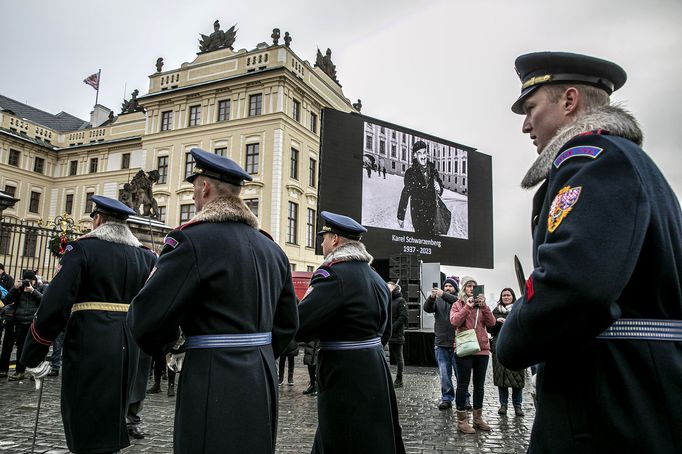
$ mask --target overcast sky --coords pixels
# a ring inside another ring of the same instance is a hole
[[[470,274],[486,285],[486,294],[497,294],[505,286],[516,287],[511,257],[518,253],[528,274],[531,270],[530,207],[533,192],[520,189],[519,182],[536,155],[530,140],[520,132],[522,118],[509,110],[521,89],[512,65],[517,55],[531,51],[558,50],[587,53],[617,62],[628,72],[628,83],[611,98],[629,107],[643,126],[646,151],[654,158],[678,195],[682,189],[682,167],[679,156],[682,151],[682,3],[678,0],[537,1],[533,0],[447,1],[296,1],[228,2],[224,1],[129,1],[104,2],[23,0],[3,3],[0,12],[0,37],[4,56],[0,73],[0,94],[53,113],[64,111],[88,120],[96,92],[81,80],[102,68],[100,103],[119,112],[123,97],[137,87],[142,95],[148,91],[148,80],[158,56],[164,57],[166,71],[196,58],[198,33],[210,34],[214,19],[219,19],[224,30],[236,23],[238,27],[235,49],[253,49],[260,42],[271,42],[270,35],[274,26],[293,35],[292,49],[303,59],[314,64],[316,49],[330,48],[345,95],[353,101],[362,98],[362,113],[477,148],[493,157],[495,270],[478,270],[446,266],[447,274]]]

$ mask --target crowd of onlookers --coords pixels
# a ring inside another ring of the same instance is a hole
[[[19,361],[32,320],[40,304],[44,292],[48,285],[37,273],[37,270],[27,270],[22,273],[21,279],[15,279],[6,272],[4,264],[0,263],[0,337],[2,345],[0,352],[0,378],[6,378],[10,381],[17,381],[27,379],[26,366]],[[51,376],[58,376],[61,362],[62,333],[53,343],[52,366]],[[15,372],[11,376],[9,372],[12,353],[16,345],[16,360]]]
[[[522,394],[526,377],[525,370],[517,371],[509,370],[500,364],[495,355],[496,338],[516,299],[512,288],[504,288],[495,307],[491,310],[482,294],[474,295],[475,279],[466,276],[459,279],[452,277],[445,279],[441,288],[434,288],[424,302],[424,311],[434,314],[435,354],[441,385],[441,400],[437,407],[442,411],[452,408],[454,402],[458,416],[458,430],[472,434],[475,430],[469,423],[468,411],[473,411],[473,426],[482,430],[491,430],[482,417],[482,409],[485,379],[490,356],[492,355],[493,381],[499,392],[499,415],[506,415],[509,404],[509,388],[512,389],[512,404],[515,416],[524,416]],[[2,344],[0,355],[0,377],[13,381],[26,379],[25,367],[19,360],[30,325],[47,285],[35,271],[24,271],[21,280],[16,280],[5,272],[5,267],[0,262],[0,315],[2,319],[0,326],[0,337]],[[382,341],[388,348],[391,363],[397,365],[397,374],[394,384],[396,388],[403,386],[404,357],[402,352],[405,341],[404,331],[407,324],[407,307],[398,283],[388,282],[391,296],[392,331],[386,333]],[[294,363],[299,350],[298,342],[292,341],[291,347],[279,359],[279,383],[283,384],[286,376],[287,384],[293,385]],[[307,366],[310,380],[304,394],[316,394],[315,375],[319,345],[312,341],[304,345],[303,363]],[[168,396],[174,395],[174,373],[167,371],[165,358],[155,358],[153,370],[154,383],[147,393],[159,393],[162,376],[169,381]],[[478,345],[478,351],[466,355],[457,353],[457,333],[473,329]],[[52,376],[59,375],[63,332],[52,345]],[[10,358],[15,345],[17,350],[15,373],[9,374]],[[473,383],[473,400],[468,388]]]

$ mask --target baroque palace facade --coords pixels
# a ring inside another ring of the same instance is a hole
[[[160,220],[170,226],[176,226],[189,220],[194,214],[192,185],[184,181],[193,166],[189,150],[195,146],[232,158],[254,177],[242,189],[242,197],[259,219],[262,228],[270,233],[286,252],[295,270],[311,271],[321,260],[314,251],[316,226],[321,109],[328,107],[347,112],[355,110],[343,93],[330,58],[331,50],[324,58],[319,51],[315,65],[301,59],[291,50],[287,32],[284,44],[279,44],[279,30],[273,30],[273,44],[262,43],[252,50],[232,50],[233,39],[226,39],[216,22],[216,32],[203,38],[197,58],[176,68],[164,71],[162,59],[157,60],[157,71],[149,77],[148,93],[125,102],[123,112],[117,116],[104,106],[96,104],[89,123],[63,112],[53,115],[0,95],[0,190],[20,200],[1,214],[5,217],[30,221],[45,220],[67,212],[77,222],[90,223],[90,195],[97,194],[118,198],[124,185],[141,169],[145,171],[158,170],[159,180],[153,187],[153,194],[158,203]]]

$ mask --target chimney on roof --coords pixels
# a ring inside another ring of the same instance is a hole
[[[111,110],[99,104],[96,104],[90,114],[90,121],[91,127],[95,128],[98,127],[108,120]]]

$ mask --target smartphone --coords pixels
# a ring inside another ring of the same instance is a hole
[[[484,296],[484,285],[475,285],[473,289],[473,297],[476,298],[479,294],[483,294]]]
[[[432,285],[432,289],[435,288],[439,288],[441,287],[437,284],[439,283],[433,282]]]

